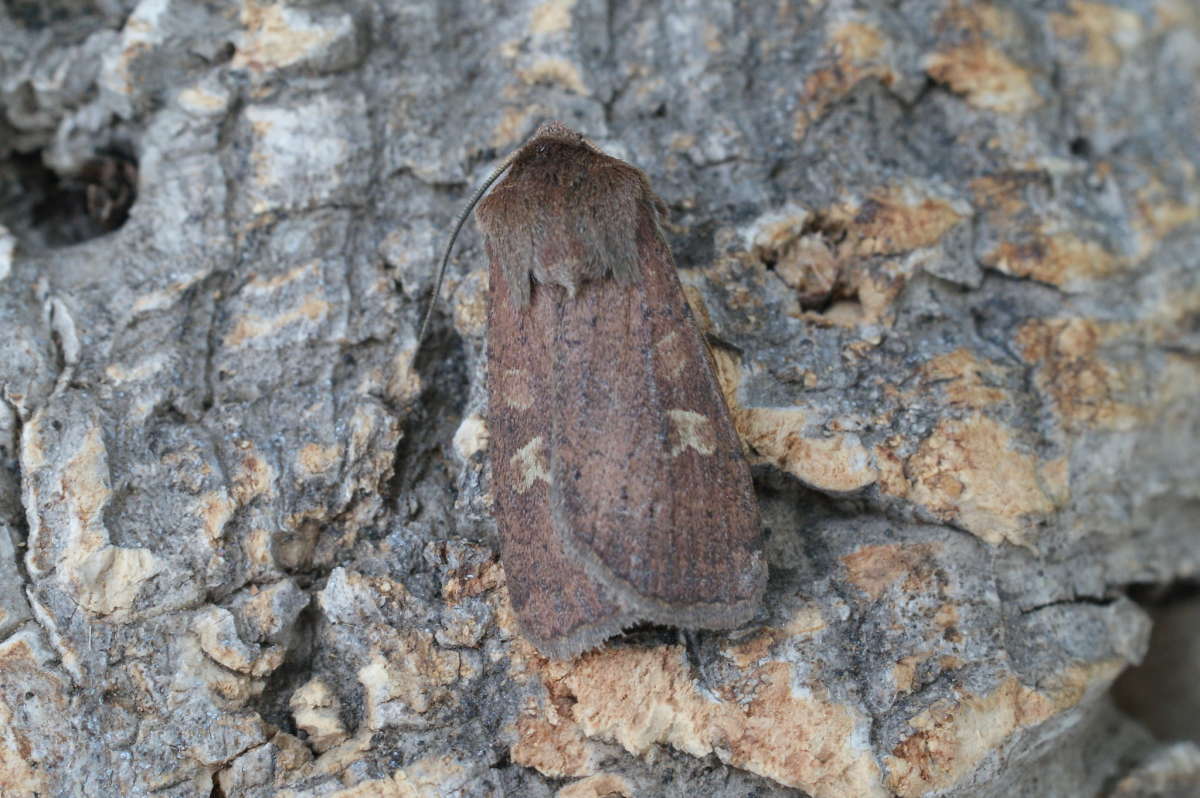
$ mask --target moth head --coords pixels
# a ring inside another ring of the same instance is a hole
[[[530,142],[534,146],[547,144],[552,142],[557,143],[563,143],[575,146],[587,146],[588,142],[582,135],[557,120],[548,120],[539,126]]]

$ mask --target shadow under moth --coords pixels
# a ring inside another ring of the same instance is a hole
[[[640,169],[604,153],[562,123],[548,122],[493,172],[460,215],[442,261],[435,300],[455,237],[474,205],[490,263],[487,311],[488,417],[494,512],[509,592],[522,633],[547,657],[569,658],[642,621],[685,628],[726,629],[750,621],[760,604],[766,579],[759,514],[749,471],[707,349],[689,309],[659,223],[667,210]]]

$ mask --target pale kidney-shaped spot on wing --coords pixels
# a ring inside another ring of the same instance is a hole
[[[673,457],[683,453],[689,447],[703,455],[713,454],[716,448],[716,437],[710,420],[702,414],[686,410],[676,409],[667,411],[671,426],[669,442],[670,448],[669,455]]]
[[[517,490],[520,494],[529,490],[538,479],[550,484],[550,476],[544,450],[544,439],[540,436],[536,436],[510,458],[510,462],[517,471],[520,479]]]

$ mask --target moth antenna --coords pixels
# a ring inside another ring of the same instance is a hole
[[[455,222],[452,233],[443,254],[435,287],[420,325],[413,357],[414,362],[424,339],[439,297],[453,246],[462,227],[477,203],[492,185],[510,165],[520,150],[510,154],[482,183],[459,214]]]

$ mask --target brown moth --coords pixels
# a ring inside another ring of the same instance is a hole
[[[640,169],[604,153],[561,122],[546,123],[490,177],[458,220],[455,234],[476,201],[505,170],[507,174],[479,204],[476,214],[490,262],[487,336],[490,452],[495,515],[510,595],[522,633],[544,654],[559,659],[573,656],[642,621],[687,628],[726,629],[749,621],[760,605],[766,577],[759,516],[751,478],[705,344],[693,320],[659,224],[667,210]]]

